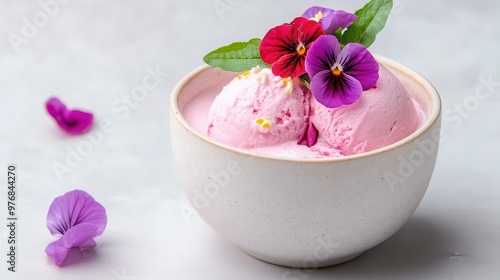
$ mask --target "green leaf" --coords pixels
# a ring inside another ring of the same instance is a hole
[[[299,77],[302,83],[309,89],[310,89],[310,86],[311,80],[308,74],[304,74]]]
[[[393,5],[393,0],[372,0],[354,14],[358,16],[357,20],[343,33],[341,44],[345,45],[352,42],[361,44],[368,48],[375,40],[376,36],[384,27]]]
[[[270,66],[263,62],[260,56],[259,47],[262,39],[254,38],[247,42],[236,42],[226,46],[217,49],[209,53],[203,58],[204,62],[213,67],[216,67],[226,71],[241,72],[252,68],[259,65],[262,68],[267,68]]]
[[[343,30],[341,26],[339,29],[335,31],[334,35],[340,43],[341,41],[342,43]]]

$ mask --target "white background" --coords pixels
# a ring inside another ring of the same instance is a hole
[[[500,2],[492,0],[421,1],[397,0],[390,21],[371,49],[375,53],[394,59],[416,70],[428,78],[440,92],[443,102],[443,139],[433,179],[418,210],[406,225],[390,239],[351,262],[339,266],[313,271],[292,271],[253,259],[217,235],[194,214],[184,197],[174,171],[169,135],[169,96],[174,85],[183,76],[202,63],[202,56],[211,50],[234,41],[245,41],[254,37],[262,37],[269,28],[291,20],[313,4],[354,11],[364,4],[365,0],[309,1],[220,0],[136,1],[70,1],[50,7],[51,15],[47,15],[39,1],[1,1],[0,6],[0,188],[0,274],[2,279],[269,279],[426,279],[435,280],[500,279],[500,159],[500,68],[500,19]],[[44,252],[45,245],[54,240],[45,226],[46,213],[53,198],[75,188],[86,190],[107,208],[109,222],[106,231],[97,239],[98,247],[83,254],[81,261],[62,268],[56,267]],[[97,123],[86,136],[69,136],[60,131],[45,111],[44,103],[51,96],[58,96],[70,107],[86,108],[94,113]],[[18,253],[17,273],[8,272],[6,262],[6,175],[8,163],[18,164]],[[161,72],[157,87],[144,95],[144,99],[127,106],[123,102],[153,69]],[[89,137],[97,137],[103,129],[99,123],[106,118],[112,127],[111,131],[102,132],[103,140],[91,146],[80,159],[68,163],[67,158]],[[69,167],[63,174],[55,172],[54,165],[59,163]],[[481,83],[481,79],[493,81],[489,88]],[[487,97],[480,99],[475,95],[478,89]],[[26,31],[28,24],[36,27]]]

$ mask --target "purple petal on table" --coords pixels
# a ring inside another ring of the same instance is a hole
[[[56,98],[52,98],[47,101],[46,106],[48,112],[56,121],[60,128],[69,134],[79,134],[83,133],[87,131],[91,128],[93,120],[93,116],[91,113],[85,112],[78,110],[68,110],[64,104],[60,100]]]
[[[106,212],[104,207],[93,199],[88,193],[80,190],[75,190],[56,198],[51,205],[47,217],[47,226],[52,234],[56,236],[60,236],[65,234],[73,227],[82,223],[93,224],[97,229],[95,237],[101,235],[106,226],[107,220]]]
[[[45,251],[48,256],[55,260],[55,265],[61,266],[68,253],[71,248],[82,247],[95,247],[96,243],[92,240],[97,234],[98,227],[92,224],[83,223],[75,226],[70,229],[58,240],[51,243],[46,247]]]
[[[66,257],[70,249],[71,248],[66,248],[61,244],[60,239],[49,244],[48,245],[45,250],[46,254],[51,258],[54,259],[56,265],[60,266]]]
[[[72,134],[80,134],[88,131],[91,127],[93,120],[93,114],[77,110],[71,110],[63,112],[63,117],[57,122],[67,133]]]
[[[53,118],[57,119],[63,112],[67,110],[66,107],[58,98],[52,97],[46,103],[46,108],[49,113]]]

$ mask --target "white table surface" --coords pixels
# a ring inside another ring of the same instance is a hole
[[[264,263],[250,257],[216,234],[196,216],[183,195],[173,167],[169,130],[169,96],[174,85],[181,77],[202,63],[202,55],[227,43],[263,36],[269,28],[290,20],[311,5],[309,1],[220,0],[136,1],[68,1],[51,7],[53,14],[44,18],[38,1],[1,1],[0,6],[0,202],[0,225],[6,223],[6,176],[8,163],[16,163],[18,168],[18,232],[17,273],[8,272],[6,262],[0,262],[0,279],[206,279],[424,279],[435,280],[500,279],[500,123],[500,53],[497,48],[500,43],[500,2],[492,0],[420,1],[404,0],[396,1],[391,20],[372,48],[373,52],[399,61],[423,74],[437,87],[443,99],[443,141],[432,181],[420,206],[408,223],[390,239],[356,259],[343,265],[312,271],[297,271]],[[84,254],[81,261],[62,268],[56,267],[44,252],[45,245],[54,240],[45,226],[46,213],[53,198],[75,188],[85,189],[107,208],[109,222],[106,231],[97,239],[98,247]],[[68,136],[61,132],[45,111],[44,102],[51,96],[58,96],[70,107],[81,107],[94,112],[97,123],[86,136]],[[105,118],[113,128],[102,135],[103,139],[62,175],[54,171],[54,163],[66,164],[66,157],[89,137],[97,137]],[[160,72],[158,87],[148,92],[143,100],[124,107],[123,99],[154,69]],[[314,3],[353,12],[364,4],[365,0],[339,1],[314,1]],[[0,259],[6,259],[7,229],[5,225],[0,228]],[[481,101],[474,95],[477,88],[487,93],[480,79],[493,81],[490,94]],[[36,31],[24,26],[35,17],[39,27]],[[213,4],[225,9],[218,12]]]

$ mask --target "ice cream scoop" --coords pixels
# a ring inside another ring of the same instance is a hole
[[[380,65],[379,76],[376,87],[363,92],[360,98],[352,104],[330,109],[325,107],[312,97],[311,102],[311,114],[310,119],[318,129],[320,138],[333,148],[338,149],[342,155],[351,155],[369,151],[392,144],[406,137],[415,131],[424,120],[424,116],[409,95],[406,89],[394,75],[382,65]]]
[[[298,81],[287,78],[283,79],[272,74],[271,69],[262,69],[257,67],[243,73],[234,78],[230,83],[226,85],[215,99],[208,114],[208,136],[227,144],[241,148],[269,147],[290,141],[296,141],[305,127],[309,108],[310,92],[303,91],[303,87]]]

